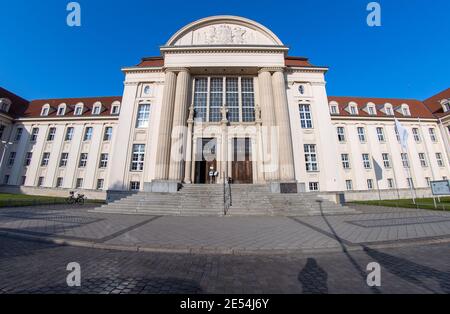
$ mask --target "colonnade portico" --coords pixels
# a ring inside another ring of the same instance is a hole
[[[220,173],[219,178],[224,180],[224,175],[228,177],[232,164],[234,139],[245,138],[251,143],[252,170],[254,183],[295,183],[295,175],[291,132],[284,71],[283,67],[260,68],[257,74],[259,90],[259,94],[255,102],[255,121],[243,123],[230,123],[227,118],[226,108],[228,104],[223,104],[222,113],[222,118],[221,122],[196,124],[193,105],[189,106],[193,99],[192,76],[188,68],[166,68],[161,113],[156,159],[156,168],[154,180],[146,185],[146,190],[154,192],[176,192],[181,183],[191,183],[195,182],[196,161],[195,155],[199,148],[197,141],[203,137],[216,139],[217,151],[217,161],[216,170]],[[210,134],[197,134],[199,128],[212,127],[218,131]],[[243,127],[242,133],[232,131],[234,127]]]

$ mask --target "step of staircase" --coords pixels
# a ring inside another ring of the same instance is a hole
[[[113,201],[93,210],[95,212],[129,214],[154,215],[195,216],[215,216],[224,215],[224,189],[222,185],[185,185],[179,192],[174,194],[141,192],[130,194],[122,193],[120,197],[113,198]],[[318,194],[312,193],[288,194],[272,194],[268,185],[232,185],[232,206],[227,210],[227,215],[234,216],[304,216],[326,214],[335,214],[354,213],[354,210],[331,202],[322,198]]]

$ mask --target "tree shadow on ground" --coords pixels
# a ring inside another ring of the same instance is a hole
[[[326,271],[318,265],[317,260],[313,258],[308,258],[305,266],[299,274],[298,277],[299,282],[302,284],[303,292],[305,294],[329,294],[327,280],[328,282],[328,275]]]

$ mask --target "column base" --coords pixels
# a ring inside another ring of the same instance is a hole
[[[295,194],[299,193],[299,187],[297,182],[270,182],[269,184],[271,193],[282,194]]]
[[[157,180],[144,184],[144,192],[163,193],[177,193],[181,188],[181,182],[174,181],[168,180]]]

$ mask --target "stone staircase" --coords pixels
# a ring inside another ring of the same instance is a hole
[[[220,216],[224,214],[223,185],[185,185],[179,192],[174,194],[141,192],[135,193],[120,193],[107,204],[93,210],[93,212],[129,214],[160,215],[189,216]],[[331,214],[354,213],[353,209],[338,205],[322,198],[318,194],[312,193],[290,194],[270,194],[268,185],[232,185],[232,205],[226,214],[230,216],[301,216],[310,215]]]

